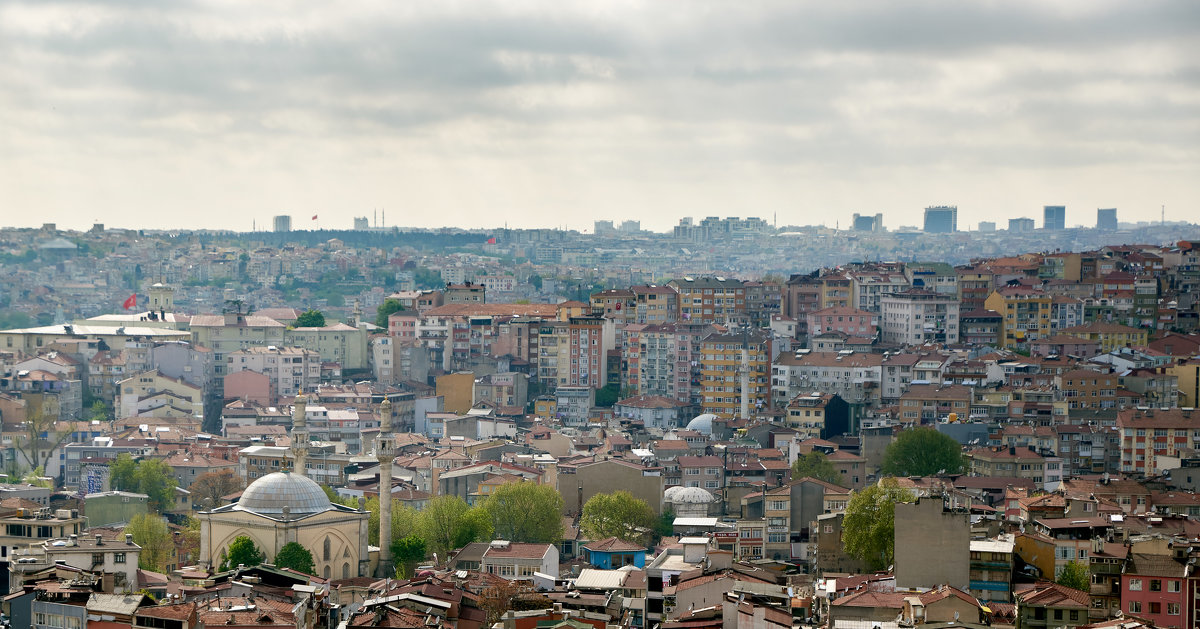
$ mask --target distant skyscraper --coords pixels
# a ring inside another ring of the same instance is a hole
[[[989,221],[981,221],[978,225],[978,231],[983,232],[992,232],[996,231],[996,223]]]
[[[636,220],[626,220],[621,223],[619,230],[624,233],[636,233],[640,231],[640,221]]]
[[[1043,229],[1048,230],[1065,230],[1065,206],[1056,206],[1046,205],[1044,209]]]
[[[933,206],[925,208],[924,223],[924,231],[927,233],[952,233],[957,231],[957,206]]]
[[[1028,218],[1016,218],[1008,220],[1008,232],[1029,232],[1033,231],[1035,227],[1035,223],[1034,219]]]
[[[1117,208],[1111,208],[1109,209],[1097,209],[1097,216],[1096,229],[1103,230],[1114,231],[1118,229]]]
[[[370,225],[370,220],[366,217],[355,217],[353,220],[354,230],[362,231],[369,229]]]
[[[615,233],[614,225],[612,220],[598,220],[594,222],[594,234],[599,235],[611,235]]]
[[[852,219],[852,229],[858,231],[883,231],[883,221],[882,214],[878,213],[874,215],[862,215],[855,213]]]
[[[278,215],[273,218],[273,227],[275,232],[291,232],[291,217],[288,215]]]

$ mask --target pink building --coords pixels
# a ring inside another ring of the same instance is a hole
[[[876,335],[878,328],[878,314],[849,307],[835,306],[811,312],[806,315],[807,329],[810,338],[827,332],[839,332],[848,336],[872,338]]]
[[[250,370],[242,370],[227,375],[224,380],[224,392],[225,400],[247,400],[263,406],[273,406],[277,404],[278,394],[274,381],[268,375]]]
[[[388,317],[388,335],[402,339],[416,340],[416,332],[419,315],[416,311],[407,310],[394,313]]]
[[[1190,625],[1186,620],[1187,607],[1184,593],[1188,590],[1186,586],[1187,565],[1176,560],[1170,555],[1131,553],[1129,563],[1121,579],[1121,604],[1125,614],[1152,621],[1158,627],[1165,629],[1181,629]]]

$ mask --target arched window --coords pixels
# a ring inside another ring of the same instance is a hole
[[[350,578],[350,567],[349,563],[344,563],[342,569],[342,579],[346,579]]]
[[[329,561],[331,557],[331,544],[330,537],[326,536],[323,543],[323,561]]]
[[[327,580],[331,578],[331,572],[330,568],[327,564],[323,570],[323,577]]]

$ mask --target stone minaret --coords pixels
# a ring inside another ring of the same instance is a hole
[[[306,425],[306,413],[307,399],[302,390],[295,398],[293,408],[293,418],[291,436],[291,452],[293,456],[293,471],[302,475],[307,475],[305,467],[310,441]]]
[[[380,465],[379,480],[379,498],[380,508],[379,527],[379,556],[376,577],[389,578],[394,576],[395,570],[390,553],[391,533],[391,503],[392,469],[394,457],[394,439],[392,423],[392,403],[385,397],[380,407],[380,428],[376,443],[376,457]]]

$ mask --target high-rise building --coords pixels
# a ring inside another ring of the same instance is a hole
[[[288,215],[278,215],[273,218],[273,227],[275,232],[291,232],[291,217]]]
[[[1048,230],[1063,230],[1066,228],[1065,221],[1065,206],[1046,205],[1044,209],[1043,229]]]
[[[1097,209],[1097,216],[1096,229],[1114,231],[1118,229],[1117,208],[1110,208],[1108,209]]]
[[[364,231],[370,228],[370,223],[368,217],[354,217],[353,222],[353,229],[357,231]]]
[[[983,232],[992,232],[996,231],[996,223],[991,221],[981,221],[978,225],[978,231]]]
[[[882,214],[878,213],[874,215],[862,215],[855,213],[852,219],[852,229],[858,231],[883,231],[883,221]]]
[[[1029,232],[1034,230],[1035,224],[1034,219],[1028,218],[1016,218],[1008,220],[1008,232]]]
[[[927,233],[952,233],[957,231],[957,206],[932,206],[925,209],[924,222],[924,231]]]

